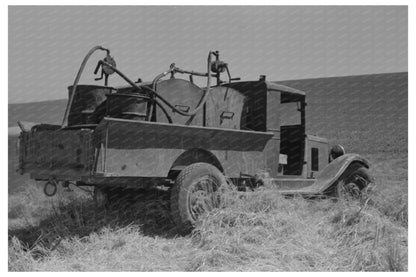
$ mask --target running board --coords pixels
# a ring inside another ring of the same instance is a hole
[[[278,190],[282,195],[287,196],[293,196],[297,195],[305,197],[314,197],[322,195],[322,191],[320,189],[319,182],[315,179],[295,179],[272,179],[272,183]]]
[[[271,181],[273,186],[277,188],[279,191],[282,190],[297,190],[303,188],[308,187],[314,184],[316,180],[314,179],[291,178],[290,178],[272,178]]]

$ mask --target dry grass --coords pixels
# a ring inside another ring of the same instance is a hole
[[[264,189],[238,198],[233,196],[224,209],[214,211],[199,224],[193,235],[193,242],[200,250],[192,265],[191,270],[236,270],[247,271],[251,270],[296,271],[400,271],[407,269],[407,230],[394,223],[367,202],[361,203],[352,201],[344,202],[335,202],[331,200],[309,201],[302,199],[283,199],[276,190]]]
[[[57,199],[51,200],[42,195],[40,189],[31,185],[26,192],[10,198],[9,217],[20,218],[9,220],[9,271],[16,271],[406,271],[408,267],[407,254],[407,174],[403,175],[406,165],[402,159],[393,159],[374,165],[377,188],[369,192],[367,201],[306,200],[301,198],[285,199],[275,190],[267,185],[257,191],[245,193],[230,191],[223,196],[223,208],[213,211],[201,220],[192,234],[184,237],[177,234],[169,213],[169,194],[154,191],[140,196],[122,207],[112,207],[106,211],[95,209],[89,194],[82,192],[74,194],[61,191]],[[399,175],[391,177],[387,168],[391,169]]]

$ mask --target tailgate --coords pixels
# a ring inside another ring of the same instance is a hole
[[[92,134],[92,130],[85,129],[77,130],[37,130],[34,128],[30,131],[23,131],[19,138],[19,166],[21,173],[28,173],[39,176],[39,178],[46,178],[54,176],[67,176],[76,175],[76,177],[89,174],[93,164]]]

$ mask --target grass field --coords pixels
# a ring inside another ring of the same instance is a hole
[[[224,195],[223,208],[215,210],[201,220],[191,235],[181,236],[176,231],[169,212],[169,196],[164,192],[154,191],[143,194],[132,204],[103,211],[95,209],[90,193],[74,188],[71,193],[61,189],[55,198],[44,197],[42,187],[24,179],[16,181],[9,171],[9,271],[406,271],[408,267],[408,211],[407,126],[407,73],[391,74],[318,79],[283,82],[308,92],[308,132],[326,137],[346,146],[348,152],[358,152],[368,158],[372,163],[371,171],[375,178],[374,189],[368,192],[367,201],[349,201],[285,199],[274,189],[268,185],[256,191],[243,194],[231,191]]]

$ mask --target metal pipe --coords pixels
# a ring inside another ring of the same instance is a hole
[[[177,72],[185,74],[196,75],[194,76],[208,77],[208,73],[200,73],[200,72],[184,70],[177,67],[174,67],[174,71]]]

